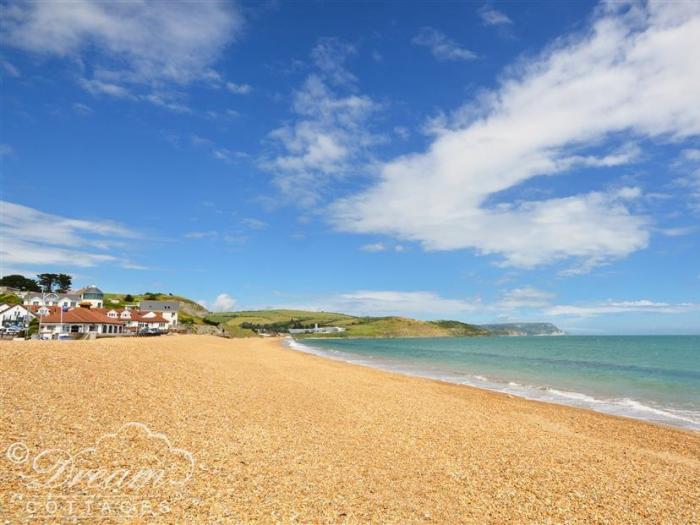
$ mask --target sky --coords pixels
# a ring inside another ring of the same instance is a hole
[[[392,315],[473,322],[544,321],[576,334],[700,333],[700,61],[690,50],[700,49],[700,2],[216,2],[74,2],[2,2],[0,36],[0,274],[72,273],[76,285],[96,284],[108,292],[161,292],[185,295],[219,311],[274,307],[298,307],[367,315]]]

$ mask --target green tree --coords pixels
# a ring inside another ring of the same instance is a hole
[[[37,275],[38,281],[39,286],[43,288],[44,291],[48,293],[53,291],[54,287],[57,283],[59,275],[54,273],[43,273]]]
[[[123,301],[129,303],[134,302],[134,298],[131,294],[127,294],[123,297]]]
[[[60,293],[64,293],[68,292],[71,288],[72,284],[72,278],[70,275],[61,273],[62,274],[58,274],[56,278],[57,290]]]
[[[5,276],[0,279],[0,286],[5,286],[19,289],[25,291],[41,291],[36,281],[18,274],[13,274]]]
[[[30,322],[27,330],[26,337],[28,338],[35,334],[39,332],[39,320],[35,318],[33,318]]]

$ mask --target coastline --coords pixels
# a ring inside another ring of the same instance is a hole
[[[354,354],[345,350],[316,347],[311,344],[305,344],[310,338],[283,337],[280,342],[285,346],[297,351],[341,362],[411,377],[427,379],[499,393],[524,399],[591,411],[598,413],[698,432],[700,432],[700,424],[697,420],[689,419],[687,415],[676,414],[664,408],[649,406],[629,398],[619,400],[599,399],[587,393],[568,391],[548,386],[536,387],[513,382],[503,383],[496,383],[481,375],[470,375],[468,379],[463,373],[438,368],[430,369],[420,366],[415,366],[409,362],[389,362],[372,355],[364,356]],[[314,340],[332,340],[336,338],[319,338]],[[414,338],[392,338],[396,339],[416,339]]]
[[[691,523],[700,518],[695,504],[700,497],[700,435],[694,432],[423,378],[406,376],[310,355],[283,347],[281,339],[224,339],[211,336],[176,336],[122,340],[0,343],[2,418],[0,445],[20,441],[35,447],[58,447],[72,450],[128,421],[139,421],[168,436],[173,445],[191,451],[198,463],[194,478],[176,494],[167,496],[171,512],[155,521],[334,522],[469,523],[540,522]],[[2,501],[22,485],[2,463]],[[21,522],[18,508],[2,505],[3,518]]]

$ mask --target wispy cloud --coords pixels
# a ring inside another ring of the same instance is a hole
[[[485,25],[490,26],[508,26],[513,24],[512,20],[504,13],[487,4],[479,8],[478,13]]]
[[[387,247],[382,243],[372,243],[361,246],[360,250],[373,253],[379,252],[387,251]]]
[[[184,235],[184,238],[189,239],[195,240],[204,239],[215,239],[219,237],[219,232],[212,230],[207,231],[197,231],[189,232]]]
[[[57,265],[68,267],[86,267],[109,263],[127,268],[135,266],[122,252],[125,240],[139,237],[137,233],[115,222],[74,219],[45,213],[35,209],[5,201],[0,201],[0,237],[2,241],[0,249],[1,268],[29,265],[43,267]]]
[[[587,317],[610,314],[617,314],[633,312],[642,313],[674,314],[700,310],[700,304],[694,303],[675,303],[657,302],[644,299],[645,300],[611,301],[580,305],[555,305],[545,310],[547,315],[558,316]]]
[[[422,317],[462,317],[466,314],[475,311],[481,304],[477,301],[446,298],[432,292],[422,291],[382,291],[362,290],[353,292],[334,295],[317,299],[309,304],[299,305],[288,305],[284,307],[301,307],[314,310],[333,311],[357,315],[366,315],[385,316],[392,315]]]
[[[428,48],[436,59],[443,61],[469,61],[477,58],[477,54],[463,47],[453,40],[449,38],[443,33],[431,27],[423,27],[413,39],[412,42],[416,45]]]
[[[555,294],[532,287],[527,286],[513,289],[505,293],[499,301],[495,305],[498,310],[508,310],[526,308],[539,308],[550,304]]]
[[[368,117],[378,109],[378,105],[369,97],[356,94],[355,78],[344,66],[346,60],[354,51],[353,47],[333,39],[323,39],[313,50],[311,54],[316,68],[305,80],[303,86],[294,93],[292,108],[295,120],[269,133],[273,144],[281,147],[277,154],[263,159],[262,166],[275,174],[275,183],[282,193],[302,206],[310,206],[316,203],[331,182],[351,172],[363,171],[361,165],[368,160],[368,148],[382,139],[370,132],[367,126]]]
[[[244,84],[239,84],[232,82],[227,82],[226,85],[227,90],[234,94],[243,95],[248,94],[252,91],[252,87],[248,84],[242,83]]]
[[[95,0],[80,0],[71,2],[22,2],[3,9],[2,22],[3,42],[37,54],[71,59],[82,66],[84,88],[92,93],[124,98],[132,98],[158,103],[145,95],[170,83],[180,86],[193,82],[207,79],[211,64],[216,61],[222,49],[240,33],[243,25],[243,18],[233,3],[215,0],[203,3],[179,2],[103,2]]]
[[[629,9],[614,3],[604,3],[590,27],[581,33],[565,37],[536,57],[525,59],[507,71],[499,88],[456,112],[451,122],[436,132],[436,138],[425,151],[402,156],[381,166],[379,181],[366,191],[337,202],[331,207],[332,220],[341,231],[388,235],[421,242],[427,250],[473,249],[479,254],[498,254],[505,265],[531,267],[574,258],[579,268],[589,269],[647,247],[651,229],[648,219],[635,208],[642,195],[639,188],[604,189],[543,200],[492,201],[493,197],[538,176],[568,173],[576,163],[605,166],[635,160],[634,150],[620,155],[619,144],[633,137],[677,142],[700,134],[700,106],[696,99],[700,88],[700,62],[686,50],[700,47],[700,4],[691,2],[654,2]],[[695,180],[686,181],[692,189]]]

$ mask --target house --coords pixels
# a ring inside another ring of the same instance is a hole
[[[142,313],[149,312],[158,313],[166,320],[168,329],[176,327],[178,324],[178,314],[180,307],[180,303],[177,301],[162,301],[147,300],[139,302],[139,309]]]
[[[74,308],[82,304],[89,303],[91,307],[102,308],[104,300],[104,294],[100,289],[93,285],[68,293],[63,293],[51,292],[47,293],[37,292],[29,292],[24,295],[23,304],[35,306],[56,306]]]
[[[28,305],[27,307],[35,316],[42,317],[48,315],[52,313],[56,313],[69,308],[68,306],[46,306]]]
[[[80,289],[74,292],[75,294],[79,295],[82,303],[90,302],[91,307],[98,308],[102,308],[104,303],[104,293],[98,288],[94,285],[90,285],[90,286]]]
[[[13,326],[21,325],[23,326],[29,323],[36,315],[33,313],[26,307],[22,305],[2,305],[0,308],[0,326]]]
[[[311,333],[316,334],[335,333],[339,333],[347,331],[344,327],[330,326],[332,327],[319,327],[318,324],[315,324],[314,328],[288,329],[289,334],[300,334]]]
[[[24,295],[23,304],[38,307],[43,306],[47,306],[67,307],[72,308],[77,307],[81,299],[80,295],[73,293],[53,293],[29,292]]]
[[[120,320],[124,323],[125,328],[130,331],[139,331],[147,329],[165,331],[170,328],[168,321],[165,317],[158,312],[144,312],[137,309],[123,308],[114,308],[110,309],[98,309],[110,318]]]
[[[74,333],[87,333],[103,335],[116,335],[124,333],[125,327],[125,323],[120,319],[116,319],[108,316],[99,310],[95,310],[89,307],[81,307],[66,311],[60,310],[52,313],[40,319],[40,333],[42,336],[46,335]]]

